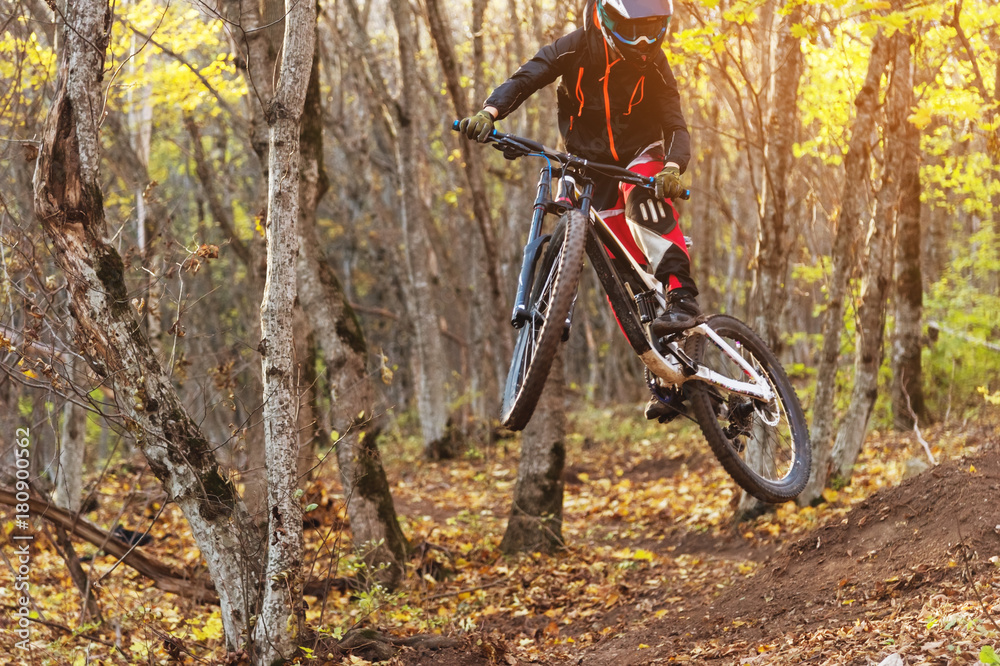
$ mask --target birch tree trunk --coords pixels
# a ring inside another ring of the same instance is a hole
[[[926,413],[922,384],[921,343],[921,327],[923,296],[921,261],[921,235],[920,130],[907,120],[900,133],[900,144],[897,149],[905,154],[901,164],[899,204],[896,238],[896,250],[894,316],[895,324],[891,348],[893,422],[896,429],[910,431],[918,420],[924,420]],[[908,87],[900,92],[904,99],[903,103],[909,110],[914,104],[913,78],[911,72]]]
[[[230,481],[221,473],[212,447],[189,416],[144,337],[130,307],[121,257],[109,243],[101,190],[99,121],[103,106],[102,83],[104,63],[112,16],[106,0],[78,0],[63,7],[55,97],[48,115],[34,179],[35,212],[53,246],[53,256],[66,277],[70,308],[77,325],[77,339],[93,371],[113,387],[127,426],[168,495],[183,511],[218,591],[228,646],[235,650],[247,634],[249,617],[256,611],[262,540]]]
[[[394,586],[401,577],[408,547],[397,519],[388,483],[377,446],[377,431],[373,419],[375,392],[367,367],[367,347],[360,323],[348,304],[347,297],[335,273],[322,255],[316,229],[316,210],[329,185],[323,167],[322,112],[316,54],[313,55],[300,134],[300,155],[298,247],[296,270],[299,302],[323,355],[331,391],[331,427],[343,437],[337,447],[337,457],[354,544],[360,548],[373,544],[364,551],[367,562],[375,567],[387,565],[378,578],[383,585]],[[270,81],[258,82],[257,78],[274,69],[276,55],[281,49],[280,34],[277,43],[257,27],[263,23],[254,12],[231,1],[229,8],[230,18],[237,18],[249,34],[237,44],[248,59],[248,83],[262,95],[271,90]],[[249,99],[252,115],[251,125],[255,127],[262,110],[255,99]],[[258,150],[263,159],[269,153],[265,145]]]
[[[415,333],[416,400],[426,455],[432,459],[442,457],[448,413],[445,376],[447,369],[433,291],[434,286],[428,260],[433,250],[429,240],[427,227],[431,223],[418,201],[420,152],[418,139],[419,123],[409,114],[420,107],[416,61],[417,37],[410,5],[403,0],[391,0],[390,5],[397,31],[402,93],[397,109],[397,175],[399,187],[399,208],[407,283],[405,306]]]
[[[800,504],[807,505],[819,498],[832,472],[830,466],[836,398],[836,380],[839,364],[845,299],[857,270],[857,256],[863,215],[869,210],[871,158],[872,147],[878,142],[876,131],[880,99],[881,79],[889,62],[890,50],[885,34],[879,30],[874,39],[865,81],[855,100],[856,114],[844,162],[845,168],[843,191],[832,253],[832,273],[828,282],[828,298],[823,316],[823,344],[818,365],[816,395],[813,401],[813,421],[810,435],[813,449],[812,468],[808,484],[797,500]]]
[[[536,551],[552,552],[564,546],[561,532],[564,483],[562,478],[565,461],[565,441],[566,428],[564,386],[563,350],[559,349],[534,415],[523,434],[518,473],[508,525],[500,548],[505,553]]]
[[[299,213],[300,147],[301,120],[313,62],[316,25],[316,3],[286,0],[284,41],[275,93],[264,111],[269,128],[268,160],[267,269],[261,313],[261,351],[264,382],[263,411],[268,488],[268,557],[262,603],[255,634],[258,664],[269,665],[279,659],[291,659],[295,654],[298,634],[303,625],[302,588],[303,543],[302,508],[296,494],[299,439],[297,425],[298,397],[293,355],[292,311],[296,296],[297,226]]]
[[[877,396],[879,369],[883,359],[886,304],[892,282],[896,226],[900,201],[900,181],[906,154],[904,149],[906,128],[912,84],[910,76],[910,37],[898,31],[890,40],[892,64],[886,103],[886,126],[884,144],[885,166],[876,206],[876,213],[868,233],[857,328],[854,382],[850,405],[838,432],[832,455],[832,467],[841,479],[849,482],[854,464],[861,450],[872,410]]]

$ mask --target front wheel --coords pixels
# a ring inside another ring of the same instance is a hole
[[[576,210],[570,210],[561,216],[536,270],[527,305],[528,315],[518,335],[502,399],[501,424],[510,430],[521,430],[526,426],[532,415],[542,391],[563,334],[583,267],[587,222],[583,214]]]
[[[695,380],[685,384],[693,413],[716,457],[736,482],[751,495],[767,503],[780,503],[794,498],[804,489],[810,473],[811,450],[805,418],[796,394],[784,370],[770,349],[747,325],[732,317],[717,314],[707,320],[707,324],[769,384],[775,398],[766,403]],[[694,333],[688,336],[686,351],[692,359],[718,373],[733,379],[746,380],[744,370],[707,336]]]

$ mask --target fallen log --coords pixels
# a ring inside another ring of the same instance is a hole
[[[153,581],[154,586],[161,590],[206,603],[219,604],[213,581],[205,579],[193,579],[177,568],[151,557],[116,537],[114,532],[108,532],[79,516],[37,497],[30,497],[28,502],[31,515],[41,517],[80,539],[92,544]],[[324,580],[311,578],[305,583],[304,593],[323,598],[333,589],[344,591],[365,589],[363,583],[355,579],[332,577]],[[0,487],[0,504],[14,506],[18,503],[14,492]],[[137,539],[143,535],[133,534]]]
[[[158,589],[206,603],[219,603],[212,581],[204,579],[193,579],[184,572],[170,565],[151,557],[114,537],[111,533],[84,519],[64,509],[36,497],[30,497],[27,503],[32,516],[40,517],[62,528],[76,537],[94,545],[151,580]],[[18,504],[15,493],[8,489],[0,489],[0,504],[14,506]]]

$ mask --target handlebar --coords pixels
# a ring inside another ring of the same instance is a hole
[[[504,155],[508,160],[534,154],[551,159],[568,166],[574,166],[584,171],[590,169],[624,182],[653,189],[655,185],[655,177],[641,176],[629,170],[616,165],[593,162],[574,155],[553,150],[546,147],[542,144],[532,140],[510,134],[506,134],[493,129],[487,139],[487,143],[492,143],[496,149],[503,151]],[[460,121],[456,120],[452,122],[452,130],[458,132]],[[686,200],[690,198],[690,190],[686,190],[679,198]]]

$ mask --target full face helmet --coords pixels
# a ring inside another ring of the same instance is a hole
[[[673,0],[597,0],[596,5],[597,21],[604,38],[611,49],[628,62],[641,69],[646,68],[659,48],[666,34],[667,26],[673,12]]]

